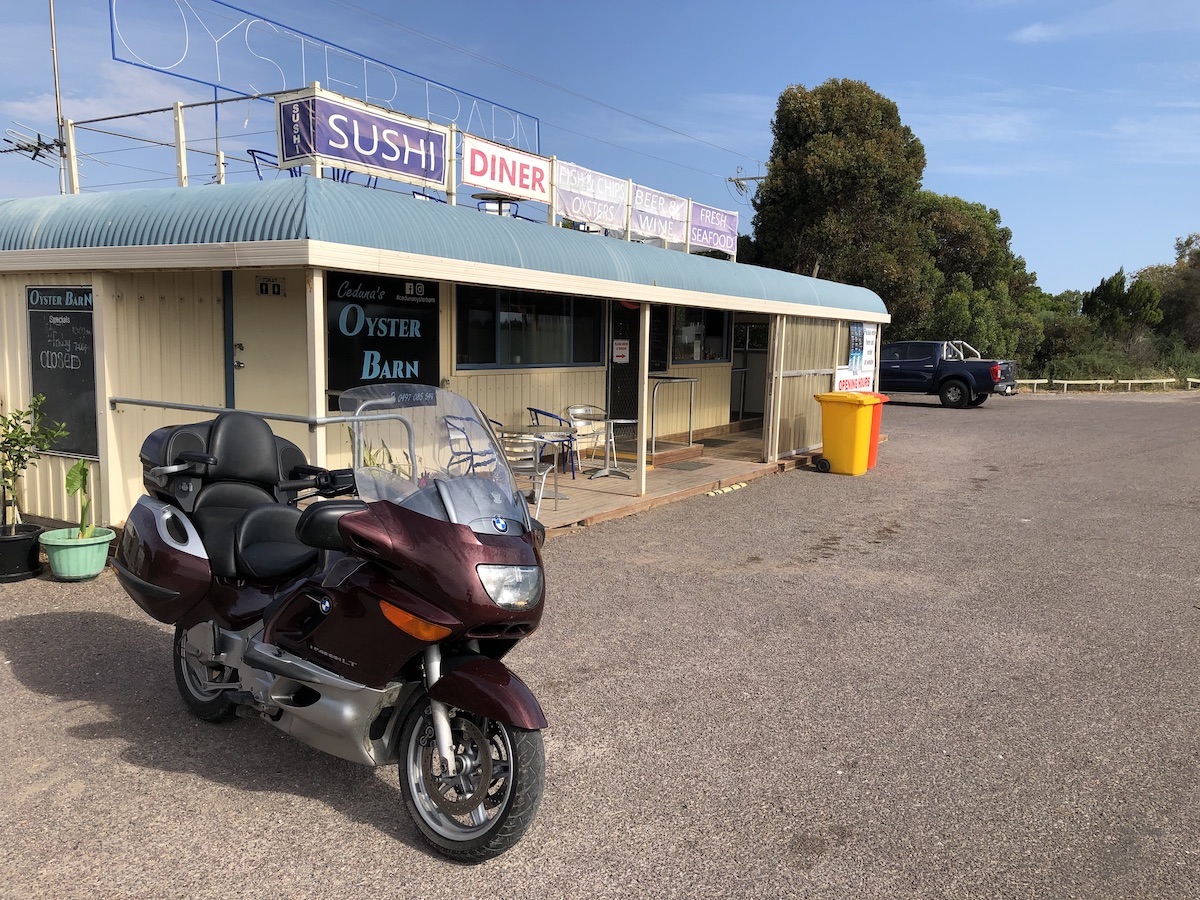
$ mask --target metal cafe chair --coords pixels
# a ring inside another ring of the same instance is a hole
[[[533,426],[547,427],[550,431],[556,426],[566,429],[575,428],[573,424],[565,418],[554,413],[534,407],[527,407]],[[572,478],[575,478],[577,458],[575,435],[567,435],[561,438],[548,439],[546,443],[558,443],[561,451],[570,461]]]
[[[485,426],[472,418],[448,415],[444,419],[446,425],[451,455],[446,468],[453,470],[457,466],[461,466],[466,474],[473,474],[476,467],[494,464],[496,458],[490,442],[485,435]]]
[[[510,434],[501,434],[501,445],[510,468],[516,478],[529,479],[534,500],[534,518],[538,516],[545,489],[546,478],[554,467],[543,459],[542,455],[547,442],[534,436]]]
[[[582,469],[581,452],[586,448],[589,452],[589,459],[594,459],[601,441],[606,439],[607,431],[604,421],[607,417],[607,413],[603,408],[589,404],[576,404],[567,407],[566,411],[568,420],[576,430],[575,459],[577,467]]]

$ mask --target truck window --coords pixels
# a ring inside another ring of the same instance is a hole
[[[924,343],[913,343],[908,345],[907,351],[907,359],[912,360],[925,360],[934,358],[931,345]]]

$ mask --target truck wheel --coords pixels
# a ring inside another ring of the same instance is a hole
[[[969,405],[973,407],[980,406],[988,399],[989,395],[987,394],[980,394],[974,398],[970,401]]]
[[[943,383],[939,389],[939,395],[942,406],[958,409],[964,408],[970,400],[970,392],[967,386],[963,381],[956,379],[950,379]]]

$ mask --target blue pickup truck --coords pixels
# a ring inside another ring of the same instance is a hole
[[[880,354],[880,390],[885,393],[918,393],[938,396],[943,406],[957,408],[982,405],[992,394],[1011,395],[1016,393],[1016,362],[1009,360],[985,360],[973,347],[962,341],[900,341],[883,345]]]

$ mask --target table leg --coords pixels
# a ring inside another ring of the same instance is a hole
[[[604,468],[592,473],[589,478],[605,477],[615,475],[630,480],[632,475],[617,468],[613,456],[615,452],[615,440],[614,425],[610,422],[606,422],[606,443]]]

